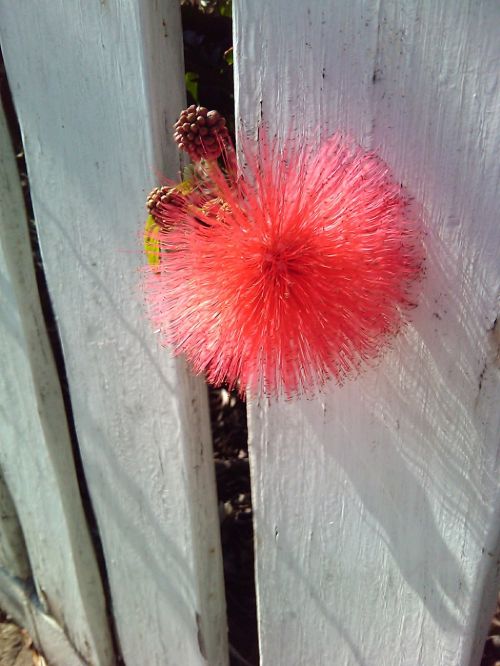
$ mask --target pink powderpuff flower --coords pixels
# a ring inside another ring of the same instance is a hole
[[[197,373],[205,372],[208,382],[271,397],[313,395],[331,378],[339,383],[377,358],[405,322],[413,305],[412,286],[421,273],[422,253],[421,236],[401,187],[392,180],[387,166],[375,155],[335,134],[316,151],[291,143],[282,151],[263,135],[255,145],[244,140],[241,152],[244,171],[232,182],[216,163],[209,164],[207,177],[180,204],[164,204],[165,231],[160,230],[159,239],[163,253],[159,272],[149,272],[145,285],[153,321],[175,353],[184,353]]]

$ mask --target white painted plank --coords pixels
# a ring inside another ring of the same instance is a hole
[[[250,437],[255,523],[261,666],[355,664],[467,666],[478,664],[498,585],[500,493],[500,410],[498,298],[500,284],[498,210],[500,131],[499,39],[500,5],[492,0],[435,3],[430,0],[331,1],[237,1],[235,30],[236,90],[239,114],[245,128],[257,125],[261,108],[272,129],[291,127],[312,141],[318,126],[351,133],[360,143],[377,150],[421,205],[427,233],[427,274],[413,322],[378,367],[343,388],[331,386],[320,399],[271,406],[250,401]]]
[[[7,539],[17,555],[11,552],[2,557],[2,570],[6,576],[27,579],[32,568],[41,613],[60,627],[59,631],[78,662],[83,659],[90,664],[106,666],[112,663],[113,657],[101,582],[81,503],[62,396],[40,306],[24,204],[15,160],[3,112],[0,107],[0,368],[0,464],[6,484],[3,495],[2,508],[12,501],[10,512],[15,532],[3,533],[2,540]],[[41,649],[52,655],[51,646],[42,639]],[[69,662],[54,661],[55,666],[69,666]],[[26,562],[25,540],[30,562]],[[6,520],[5,514],[1,523],[4,531]],[[18,515],[22,533],[17,522]]]
[[[62,2],[11,2],[0,1],[2,47],[23,132],[35,212],[48,284],[60,328],[76,424],[87,479],[102,538],[119,638],[127,666],[226,664],[227,652],[221,561],[206,391],[201,381],[190,379],[182,363],[171,360],[167,351],[160,349],[144,313],[138,270],[143,262],[139,239],[145,196],[162,172],[175,177],[179,167],[178,154],[169,136],[170,128],[184,102],[181,29],[178,3],[174,0],[146,3],[139,0]]]

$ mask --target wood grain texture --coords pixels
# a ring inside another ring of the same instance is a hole
[[[307,142],[339,129],[380,154],[419,203],[426,231],[427,272],[413,321],[378,366],[342,388],[331,385],[318,400],[271,405],[250,401],[250,442],[254,500],[261,666],[341,665],[469,666],[478,664],[499,583],[500,452],[499,289],[500,285],[498,211],[500,128],[499,42],[500,6],[493,0],[436,3],[429,0],[332,1],[276,0],[237,1],[235,29],[236,93],[241,132],[251,130],[261,121],[283,136],[290,128]]]
[[[0,106],[0,368],[0,462],[2,476],[2,542],[8,541],[8,548],[3,547],[1,564],[3,575],[32,586],[32,573],[36,592],[34,599],[43,615],[57,626],[75,660],[106,666],[112,663],[113,657],[101,581],[80,498],[62,395],[40,305],[24,203],[15,159],[3,111]],[[41,648],[50,652],[42,637]],[[55,666],[66,666],[66,662],[54,661]],[[15,612],[8,605],[6,611]]]
[[[176,0],[133,0],[10,2],[1,0],[0,9],[2,47],[24,138],[32,195],[46,275],[62,340],[77,432],[88,484],[102,539],[119,639],[127,666],[178,664],[223,666],[228,658],[219,535],[206,389],[201,381],[190,378],[182,362],[174,362],[160,346],[145,316],[139,270],[143,263],[140,234],[146,194],[164,173],[175,178],[180,164],[169,130],[184,102],[180,9]]]

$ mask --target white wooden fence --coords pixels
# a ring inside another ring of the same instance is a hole
[[[385,665],[390,666],[477,666],[500,580],[500,372],[498,187],[500,180],[500,6],[496,0],[273,0],[236,0],[234,24],[237,119],[246,132],[262,120],[283,134],[290,128],[304,136],[341,129],[380,154],[420,204],[426,228],[427,272],[414,321],[377,369],[340,389],[334,386],[319,400],[271,405],[250,400],[249,409],[261,666]],[[41,312],[19,179],[3,115],[0,126],[0,507],[0,605],[28,627],[54,666],[114,664],[109,611],[126,666],[228,664],[226,621],[207,401],[204,385],[160,348],[144,317],[136,274],[142,261],[138,236],[145,195],[162,172],[174,178],[180,164],[168,130],[184,103],[181,25],[177,0],[0,1],[0,41],[22,133],[44,269],[62,343],[79,450],[97,520],[112,600],[108,610],[80,498],[62,395]]]

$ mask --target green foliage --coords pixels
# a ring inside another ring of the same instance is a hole
[[[230,47],[224,54],[224,58],[227,64],[231,66],[233,66],[234,61],[233,48],[234,47]]]
[[[218,110],[227,120],[229,131],[234,134],[234,96],[233,73],[231,2],[227,0],[185,0],[182,7],[184,54],[186,72],[186,86],[189,105],[194,103]]]
[[[223,0],[217,4],[219,4],[219,12],[221,16],[232,18],[232,0]]]
[[[148,263],[152,266],[159,266],[160,262],[160,245],[158,235],[160,228],[154,219],[152,215],[149,215],[146,221],[144,231],[144,250]]]
[[[186,89],[188,93],[196,104],[199,104],[198,84],[199,80],[199,75],[195,72],[188,71],[185,75],[185,81]]]
[[[218,14],[218,15],[231,18],[232,14],[232,0],[181,0],[181,6],[188,6],[193,7],[206,14]]]

